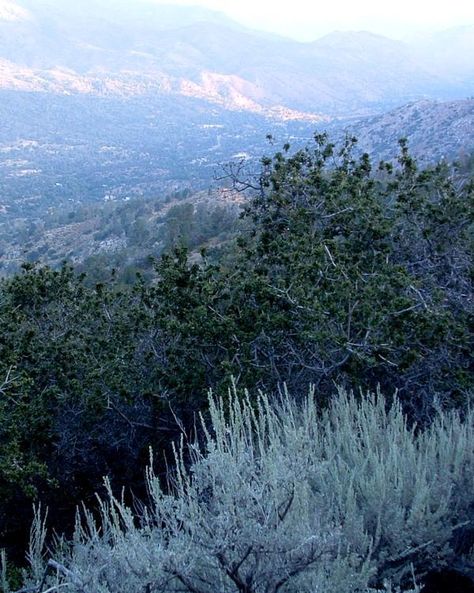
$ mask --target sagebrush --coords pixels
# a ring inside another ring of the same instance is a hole
[[[201,438],[188,443],[184,438],[175,451],[175,469],[164,485],[149,466],[147,473],[150,503],[138,514],[109,490],[109,499],[101,501],[99,522],[86,510],[78,518],[74,539],[70,542],[60,541],[48,555],[44,551],[44,524],[38,515],[30,548],[30,570],[24,584],[32,590],[53,592],[65,587],[75,593],[149,593],[187,591],[193,593],[313,593],[317,592],[348,593],[375,587],[404,585],[413,575],[420,578],[431,568],[453,563],[458,553],[455,543],[472,529],[474,457],[473,444],[474,413],[470,410],[462,420],[457,413],[441,413],[430,428],[418,434],[416,426],[409,426],[398,401],[389,404],[380,394],[358,397],[340,390],[326,410],[319,409],[313,392],[299,405],[286,394],[276,403],[263,394],[256,399],[232,393],[224,400],[211,395],[209,419],[202,419]]]

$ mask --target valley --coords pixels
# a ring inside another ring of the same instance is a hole
[[[55,264],[65,260],[82,263],[95,251],[135,261],[139,255],[130,256],[127,235],[121,228],[105,246],[91,239],[110,212],[124,207],[132,219],[147,201],[154,212],[180,196],[199,203],[203,191],[214,197],[226,183],[221,172],[226,165],[244,167],[246,176],[258,173],[261,158],[289,143],[292,151],[304,147],[316,133],[328,132],[331,141],[341,143],[347,134],[359,138],[356,153],[368,152],[373,159],[396,160],[398,138],[407,137],[411,153],[423,164],[459,159],[468,164],[474,147],[474,98],[474,69],[467,57],[474,44],[469,26],[402,42],[363,31],[338,32],[304,43],[246,28],[221,13],[198,7],[155,5],[139,0],[139,10],[132,11],[126,1],[90,0],[80,7],[53,0],[0,0],[0,275],[12,274],[24,260]],[[164,247],[159,240],[148,246],[155,255]],[[452,49],[440,60],[440,48],[448,44]],[[151,217],[149,232],[159,234]]]

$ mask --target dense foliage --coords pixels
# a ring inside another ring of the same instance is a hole
[[[262,395],[254,401],[233,393],[227,403],[217,398],[210,399],[210,421],[203,424],[204,439],[181,446],[175,454],[175,469],[165,490],[151,468],[147,472],[150,501],[137,522],[135,512],[109,491],[109,497],[102,502],[99,521],[86,511],[70,544],[61,543],[51,554],[44,555],[45,528],[39,515],[32,531],[29,584],[30,591],[56,591],[65,586],[74,593],[165,593],[169,592],[210,593],[313,593],[317,591],[336,593],[364,592],[370,586],[384,589],[421,579],[430,568],[459,561],[459,544],[472,522],[474,495],[471,487],[474,470],[474,414],[471,410],[462,422],[458,414],[440,414],[428,430],[418,435],[410,429],[397,401],[388,409],[382,396],[368,396],[359,402],[340,391],[325,412],[318,409],[313,394],[296,404],[287,396],[277,403]],[[192,461],[188,469],[183,461],[189,453]]]
[[[186,431],[195,425],[195,412],[205,405],[207,388],[224,389],[233,375],[238,384],[274,392],[285,381],[296,399],[303,396],[312,382],[321,401],[329,397],[336,383],[348,389],[376,390],[379,385],[389,397],[396,391],[411,420],[428,426],[437,407],[466,407],[472,385],[472,247],[474,183],[445,165],[419,170],[402,142],[400,160],[396,168],[383,163],[375,170],[367,155],[355,159],[351,139],[339,150],[318,135],[312,146],[292,154],[287,146],[272,158],[263,159],[261,174],[255,179],[232,179],[237,187],[252,190],[243,217],[243,228],[232,244],[227,243],[219,258],[189,252],[186,247],[176,247],[156,262],[155,276],[149,282],[139,278],[132,287],[123,287],[113,279],[92,287],[69,267],[58,270],[27,265],[22,273],[0,285],[0,537],[10,548],[30,522],[32,498],[49,505],[51,522],[64,528],[71,524],[71,509],[82,499],[90,500],[108,474],[114,487],[125,485],[138,496],[144,495],[143,470],[150,444],[156,449],[159,468],[165,470],[162,452],[178,433],[174,415],[181,417]]]

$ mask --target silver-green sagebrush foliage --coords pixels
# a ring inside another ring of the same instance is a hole
[[[181,443],[176,449],[176,466],[165,487],[150,467],[147,471],[150,501],[138,520],[135,512],[113,495],[109,486],[109,499],[101,502],[101,520],[83,511],[72,542],[60,542],[48,555],[43,551],[44,527],[38,515],[30,549],[31,572],[25,580],[26,591],[89,593],[156,593],[160,592],[221,593],[346,593],[406,584],[413,574],[421,578],[428,569],[454,561],[453,541],[472,526],[474,503],[473,411],[461,418],[457,413],[443,414],[423,433],[408,425],[397,400],[389,406],[380,394],[359,398],[340,390],[326,410],[319,410],[312,393],[298,405],[285,394],[277,405],[262,394],[255,400],[234,393],[224,400],[211,395],[209,420],[203,420],[201,442]]]

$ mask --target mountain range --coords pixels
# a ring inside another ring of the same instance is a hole
[[[374,114],[419,99],[453,99],[466,97],[474,92],[474,26],[467,26],[403,42],[366,32],[335,32],[310,43],[303,43],[245,28],[219,13],[196,7],[157,5],[141,0],[131,3],[124,0],[84,0],[79,4],[62,0],[0,0],[0,89],[124,98],[162,95],[198,98],[230,110],[250,111],[279,119],[298,119],[316,122],[339,118]]]

